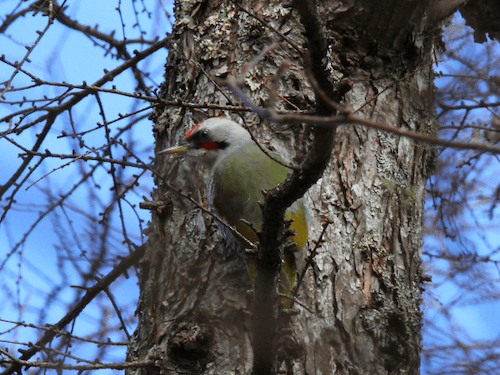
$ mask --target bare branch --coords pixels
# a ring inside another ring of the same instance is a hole
[[[129,268],[137,263],[142,257],[145,251],[145,245],[137,247],[129,256],[124,258],[108,274],[96,283],[93,287],[89,288],[85,294],[76,305],[75,304],[60,321],[53,325],[55,331],[48,331],[43,334],[41,338],[37,341],[35,346],[26,350],[19,359],[15,359],[13,363],[1,374],[3,375],[8,375],[19,371],[24,364],[22,361],[26,361],[39,351],[38,347],[43,346],[52,340],[56,336],[55,332],[60,331],[80,314],[83,309],[102,291],[106,288]]]

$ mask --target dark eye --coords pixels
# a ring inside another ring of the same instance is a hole
[[[203,132],[202,130],[201,137],[202,138],[207,138],[208,134],[208,130],[204,130]]]

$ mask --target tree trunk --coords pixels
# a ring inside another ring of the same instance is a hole
[[[295,304],[298,314],[282,321],[278,334],[276,367],[294,374],[418,374],[420,359],[420,329],[422,217],[426,181],[433,154],[432,148],[412,140],[358,125],[341,125],[337,131],[334,152],[323,178],[310,189],[306,198],[310,212],[310,248],[319,237],[326,217],[331,221],[313,267],[308,269],[298,297],[307,308]],[[156,359],[156,366],[147,373],[248,374],[253,370],[252,294],[244,261],[226,250],[212,218],[167,186],[167,182],[199,202],[206,202],[206,171],[190,163],[161,155],[155,159],[156,168],[166,179],[156,179],[158,188],[152,193],[157,209],[153,211],[146,254],[141,265],[140,280],[141,295],[137,310],[139,325],[129,349],[129,360]],[[247,0],[236,4],[229,1],[178,1],[175,10],[176,17],[161,96],[166,99],[198,104],[237,105],[242,102],[217,82],[217,78],[240,75],[243,65],[273,43],[278,43],[245,77],[245,93],[255,105],[270,105],[279,110],[315,110],[315,94],[308,80],[302,53],[308,48],[300,18],[290,3]],[[433,135],[432,61],[436,28],[425,15],[429,10],[423,1],[322,1],[316,9],[329,44],[326,65],[336,91],[327,95],[355,110],[361,108],[356,114],[385,124]],[[207,110],[210,116],[224,115],[249,125],[263,145],[279,152],[289,162],[302,160],[310,133],[309,127],[273,125],[248,112],[217,109],[213,107]],[[157,109],[154,121],[158,150],[176,143],[196,121],[189,105]],[[277,72],[284,62],[289,64],[278,78]],[[278,98],[270,91],[277,84]]]

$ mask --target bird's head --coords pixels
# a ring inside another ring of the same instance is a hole
[[[203,121],[192,128],[185,136],[184,140],[177,145],[160,151],[159,154],[164,153],[169,154],[180,153],[188,158],[204,165],[209,168],[213,167],[217,160],[235,150],[235,149],[252,141],[249,132],[238,124],[233,121],[223,117],[214,117]]]

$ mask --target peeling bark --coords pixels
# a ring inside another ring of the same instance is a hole
[[[322,228],[322,216],[334,221],[327,231],[314,268],[308,270],[299,298],[312,312],[296,305],[299,315],[280,320],[277,367],[291,374],[419,374],[421,261],[423,199],[432,147],[354,124],[338,127],[333,155],[323,177],[309,190],[307,198],[310,208],[310,241],[317,239]],[[140,279],[141,295],[138,306],[139,324],[129,351],[129,360],[156,359],[156,366],[147,373],[248,374],[252,371],[252,296],[248,291],[250,285],[243,260],[226,249],[211,218],[171,191],[159,179],[152,198],[166,202],[163,208],[153,213],[149,229],[148,249],[141,265]],[[334,91],[327,94],[355,109],[365,104],[358,113],[373,120],[433,135],[432,60],[436,27],[427,17],[428,3],[420,1],[354,1],[322,1],[317,8],[329,45],[327,65]],[[307,79],[301,54],[285,40],[283,36],[301,51],[307,47],[298,15],[287,2],[248,1],[238,3],[245,9],[258,16],[271,30],[230,1],[178,1],[175,9],[176,20],[161,95],[166,98],[198,103],[239,104],[235,96],[216,85],[214,78],[240,74],[241,67],[273,42],[279,43],[245,78],[247,95],[256,104],[265,106],[272,97],[270,91],[281,62],[291,64],[279,81],[277,109],[315,109],[315,95]],[[281,153],[286,161],[302,160],[310,135],[310,128],[261,123],[255,114],[210,110],[210,116],[224,115],[240,122],[245,121],[263,144]],[[160,155],[155,162],[157,168],[178,188],[199,201],[206,202],[205,171],[191,164]],[[191,108],[170,108],[157,109],[154,120],[158,150],[175,143],[194,122]]]

